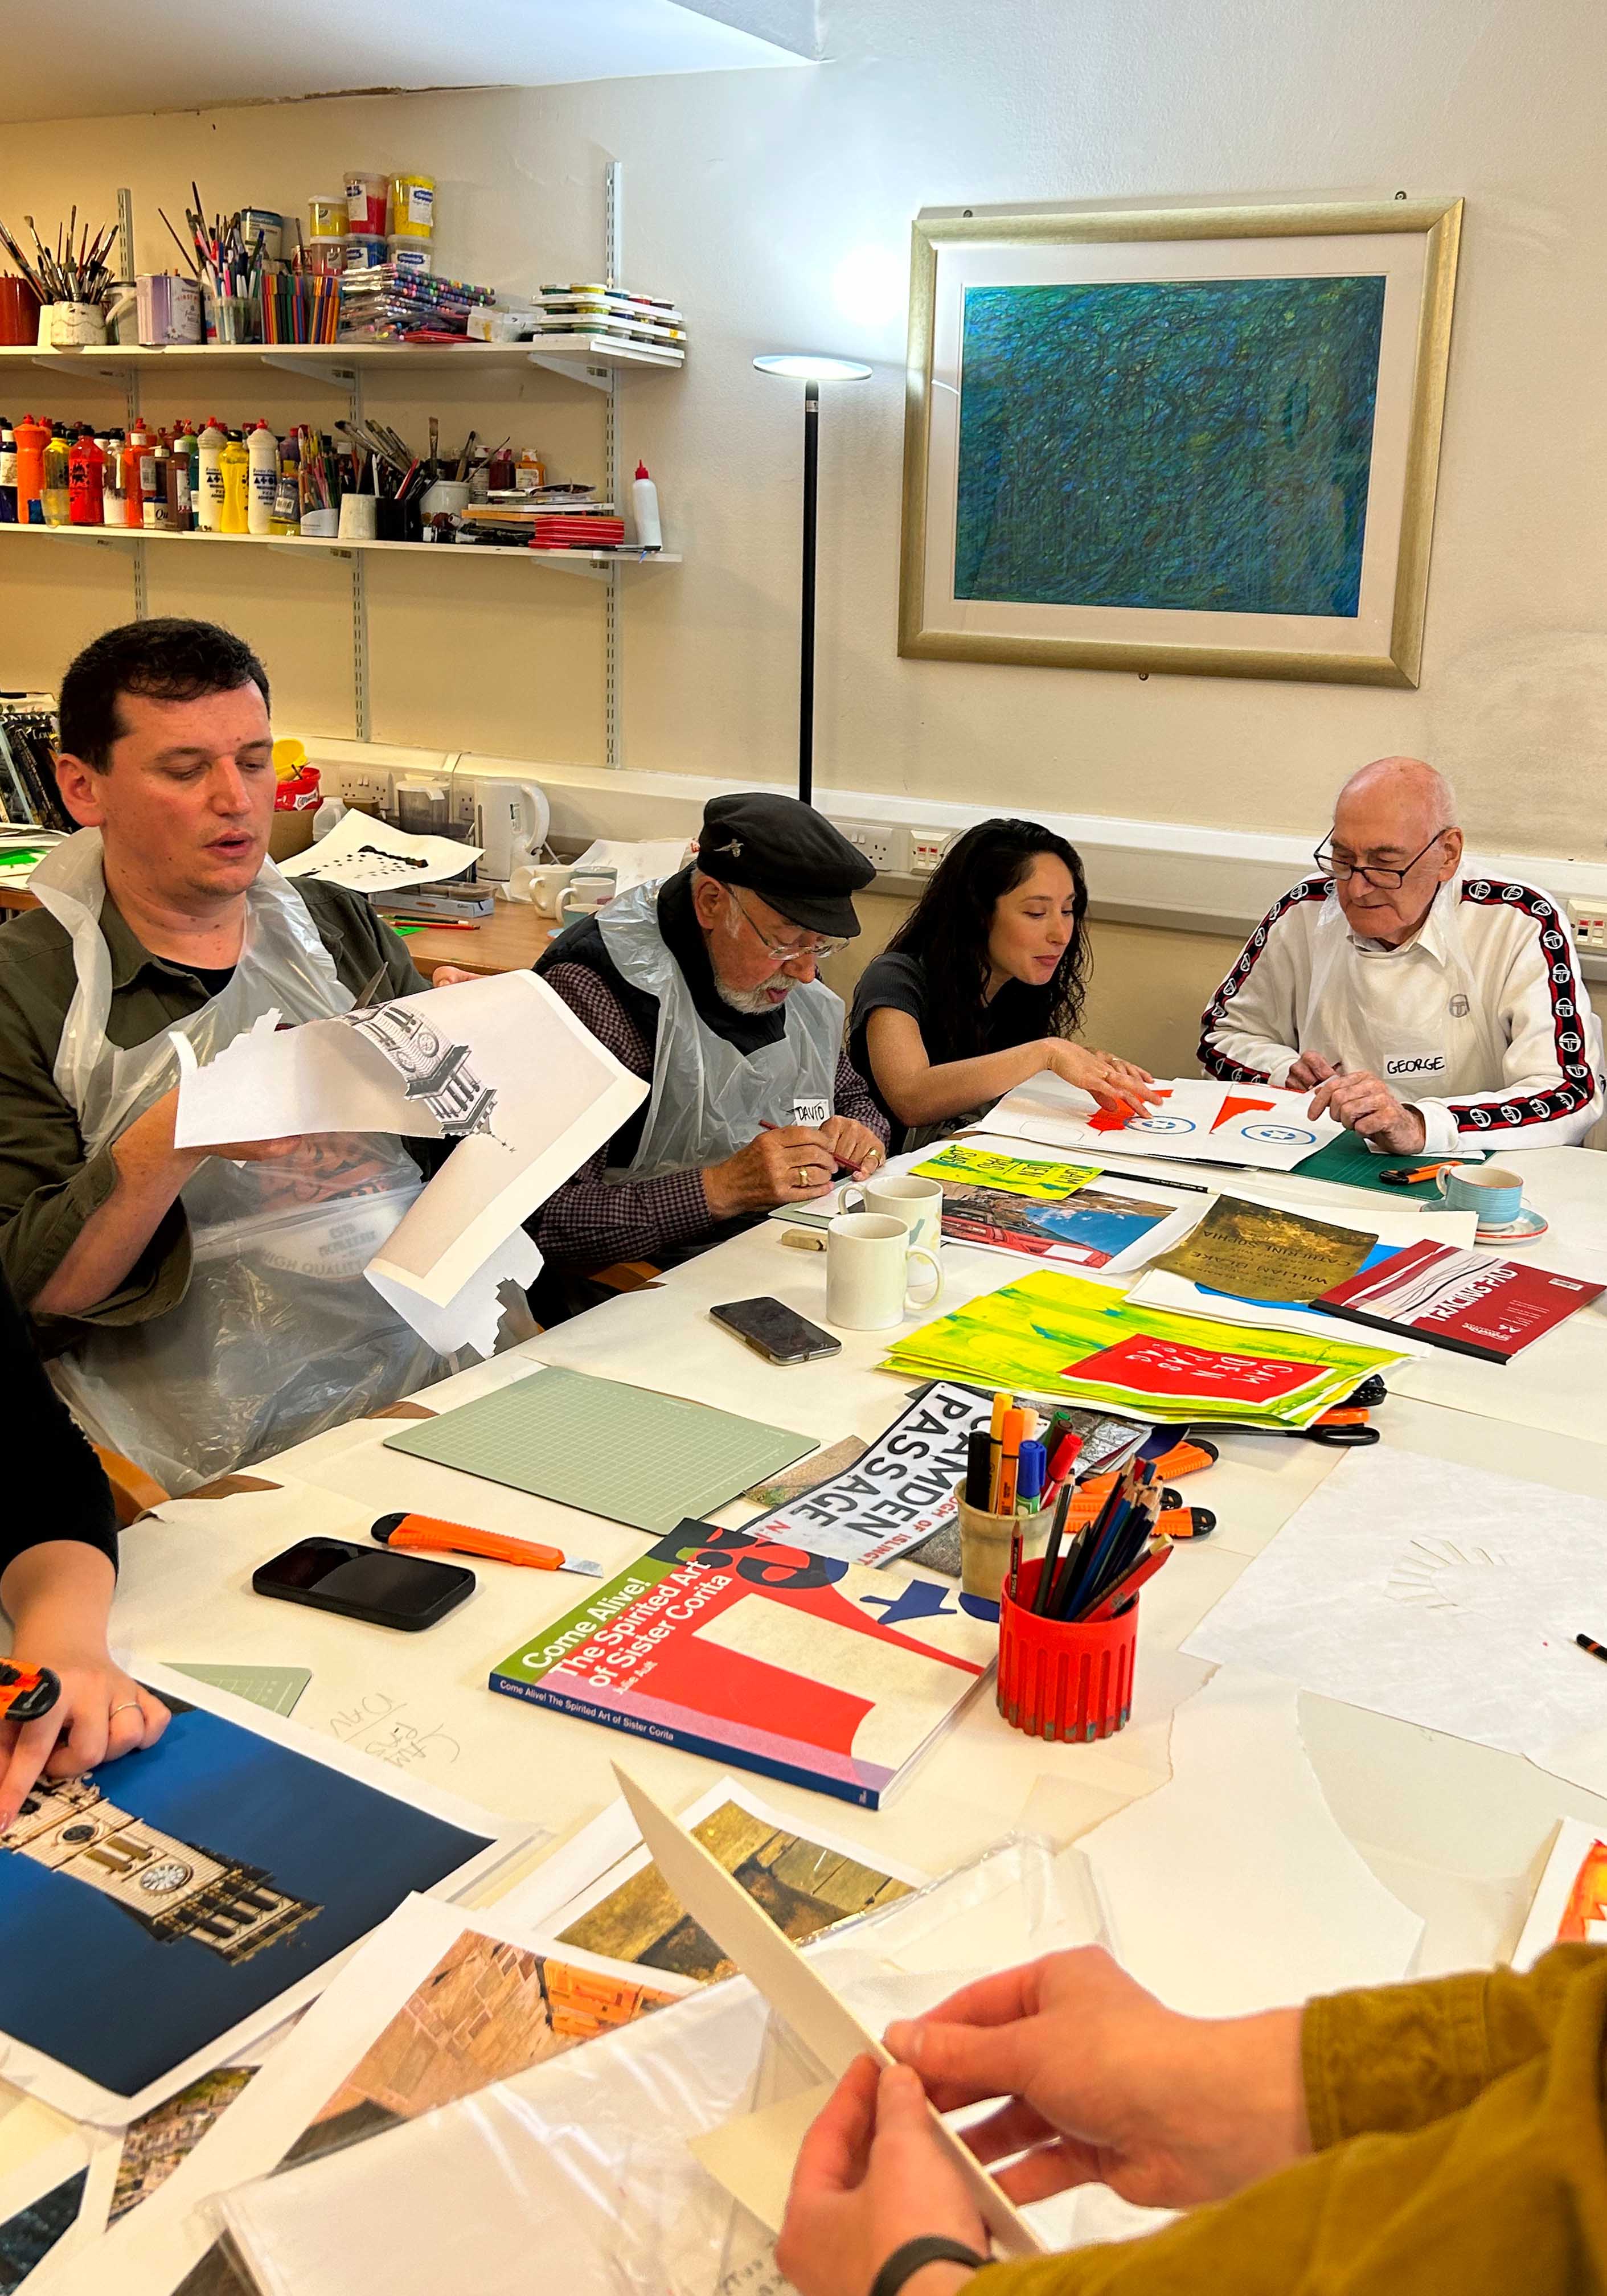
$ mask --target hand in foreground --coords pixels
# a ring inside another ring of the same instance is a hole
[[[922,2018],[890,2026],[885,2043],[893,2054],[919,2072],[931,2103],[940,2112],[996,2097],[1006,2101],[963,2135],[984,2163],[1022,2153],[998,2180],[1019,2204],[1086,2182],[1103,2182],[1136,2204],[1180,2207],[1226,2196],[1310,2151],[1300,2054],[1300,2012],[1290,2009],[1242,2019],[1197,2021],[1167,2010],[1096,1947],[1054,1955],[966,1987]]]
[[[1283,1088],[1293,1091],[1314,1090],[1322,1084],[1340,1075],[1342,1070],[1319,1054],[1308,1052],[1301,1054],[1288,1071]]]
[[[872,2059],[862,2055],[850,2066],[800,2146],[776,2255],[777,2264],[800,2296],[864,2296],[887,2259],[906,2242],[923,2235],[946,2234],[983,2256],[988,2251],[986,2230],[957,2173],[937,2141],[918,2078],[900,2066],[880,2071]],[[942,2296],[970,2276],[966,2268],[953,2262],[926,2266],[906,2284],[912,2296]]]
[[[429,984],[434,988],[476,980],[485,976],[466,968],[447,964],[436,966]]]
[[[1310,1118],[1326,1114],[1375,1146],[1394,1153],[1411,1154],[1423,1148],[1427,1132],[1420,1111],[1406,1106],[1379,1078],[1364,1070],[1335,1076],[1319,1086],[1308,1111]]]
[[[51,1712],[28,1723],[0,1722],[0,1834],[14,1822],[21,1804],[38,1778],[72,1777],[103,1762],[154,1743],[168,1725],[168,1710],[114,1664],[104,1646],[63,1647],[53,1640],[42,1647],[18,1647],[12,1656],[19,1665],[48,1666],[61,1677],[61,1693]]]
[[[1152,1074],[1124,1060],[1058,1038],[1049,1038],[1045,1045],[1045,1065],[1064,1080],[1090,1094],[1103,1109],[1145,1115],[1163,1102],[1164,1095],[1157,1090]]]
[[[846,1117],[832,1115],[819,1126],[819,1136],[834,1154],[838,1164],[850,1172],[854,1179],[862,1181],[874,1175],[885,1161],[886,1152],[884,1144],[870,1128]]]
[[[703,1171],[704,1190],[711,1216],[721,1220],[751,1211],[765,1211],[784,1203],[812,1200],[831,1191],[838,1159],[821,1131],[803,1127],[786,1127],[763,1131],[742,1150]]]

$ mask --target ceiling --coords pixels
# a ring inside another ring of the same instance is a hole
[[[214,0],[150,0],[138,12],[135,38],[127,0],[78,0],[72,18],[71,52],[113,61],[110,69],[64,72],[58,42],[37,36],[38,18],[19,0],[0,0],[0,41],[8,62],[0,79],[0,121],[6,123],[197,110],[345,92],[482,86],[533,86],[667,74],[797,66],[815,57],[814,0],[473,0],[472,6],[443,7],[439,0],[386,0],[367,11],[331,7],[326,0],[275,0],[271,11],[219,8]]]

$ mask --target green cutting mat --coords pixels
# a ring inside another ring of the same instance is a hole
[[[818,1447],[811,1439],[709,1407],[565,1369],[554,1367],[385,1438],[387,1447],[662,1537],[685,1519],[701,1516]]]
[[[305,1668],[217,1664],[169,1665],[171,1670],[233,1694],[279,1716],[289,1717],[311,1677],[311,1670]]]
[[[1425,1151],[1406,1157],[1381,1157],[1373,1153],[1355,1133],[1345,1131],[1293,1168],[1299,1177],[1377,1192],[1397,1201],[1442,1201],[1433,1179],[1402,1188],[1383,1186],[1382,1175],[1391,1170],[1411,1169],[1431,1160]],[[1484,1151],[1455,1152],[1458,1160],[1481,1161]]]

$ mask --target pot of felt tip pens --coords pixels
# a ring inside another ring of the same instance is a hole
[[[1157,1464],[1136,1459],[1119,1473],[1093,1477],[1078,1486],[1067,1472],[1058,1489],[1042,1559],[1026,1559],[1018,1536],[1000,1592],[1000,1642],[996,1692],[999,1711],[1013,1727],[1052,1742],[1087,1742],[1112,1735],[1127,1724],[1131,1710],[1140,1590],[1168,1559],[1172,1544],[1160,1529],[1162,1496]]]

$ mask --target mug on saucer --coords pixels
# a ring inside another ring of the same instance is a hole
[[[1494,1166],[1453,1165],[1443,1166],[1436,1175],[1436,1185],[1449,1209],[1475,1211],[1480,1226],[1506,1226],[1518,1219],[1522,1210],[1523,1185],[1522,1176],[1509,1168]]]

